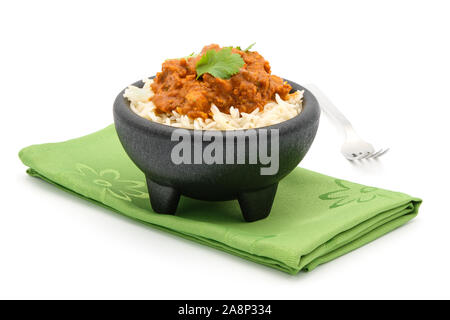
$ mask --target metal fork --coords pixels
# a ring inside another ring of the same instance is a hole
[[[345,140],[341,148],[341,153],[349,160],[359,160],[379,157],[387,152],[390,148],[382,148],[376,151],[372,144],[365,141],[357,134],[350,122],[328,98],[323,93],[319,88],[312,84],[309,84],[304,87],[312,92],[318,101],[320,106],[324,113],[333,119],[341,126],[345,134]]]

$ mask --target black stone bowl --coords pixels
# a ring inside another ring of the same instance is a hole
[[[123,97],[124,91],[120,92],[114,103],[114,118],[116,130],[123,147],[131,159],[146,176],[151,205],[154,211],[159,213],[174,214],[177,207],[180,195],[202,200],[219,201],[238,199],[243,216],[246,221],[254,221],[267,217],[270,212],[277,188],[278,182],[293,170],[302,160],[312,144],[319,124],[320,110],[316,99],[308,90],[293,82],[287,80],[294,90],[304,90],[303,110],[295,117],[283,122],[270,126],[254,129],[259,140],[262,132],[272,129],[278,130],[279,157],[278,170],[274,175],[261,175],[261,168],[268,167],[267,163],[258,159],[256,163],[250,163],[250,146],[245,146],[245,164],[227,164],[185,163],[177,164],[172,161],[171,155],[173,148],[180,142],[171,140],[172,132],[178,128],[150,121],[139,116],[132,111],[128,99]],[[230,143],[235,145],[232,150],[226,147],[226,139],[222,139],[224,150],[222,163],[226,163],[226,153],[235,152],[231,156],[237,160],[237,139]],[[200,131],[184,129],[188,136],[201,135],[212,131],[206,130]],[[192,155],[197,142],[204,149],[210,142],[206,141],[192,142]],[[233,130],[232,133],[238,136],[249,132],[245,130]],[[142,87],[144,82],[140,81],[132,85]],[[231,131],[214,131],[225,135]],[[269,139],[267,149],[271,151],[271,140]]]

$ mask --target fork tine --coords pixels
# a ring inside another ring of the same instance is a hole
[[[381,156],[389,151],[389,148],[385,148],[387,149],[382,150],[384,149],[380,150],[382,152],[377,152],[377,154],[372,157],[375,158],[376,158]]]
[[[372,155],[370,152],[366,152],[368,153],[362,155],[357,158],[357,160],[361,160],[369,157]]]
[[[382,149],[384,148],[380,149],[377,151],[371,154],[372,155],[368,158],[374,158],[378,157],[378,155],[382,153],[383,151],[384,153],[384,149]]]

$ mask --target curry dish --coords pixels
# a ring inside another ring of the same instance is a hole
[[[208,50],[222,50],[219,45],[213,44],[205,47],[198,56],[166,60],[162,65],[162,71],[157,74],[151,86],[154,95],[150,99],[156,107],[155,112],[169,114],[175,111],[181,115],[187,115],[190,119],[201,118],[205,119],[212,118],[211,105],[214,104],[222,113],[230,113],[230,107],[234,107],[241,112],[250,113],[258,107],[261,111],[267,103],[275,100],[276,93],[284,100],[288,100],[291,86],[278,76],[272,75],[269,63],[257,51],[243,51],[232,47],[232,52],[240,55],[244,61],[243,67],[235,74],[228,79],[217,78],[206,72],[197,80],[196,64]]]

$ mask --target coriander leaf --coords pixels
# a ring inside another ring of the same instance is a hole
[[[244,52],[248,52],[256,43],[256,42],[252,44],[245,49]]]
[[[207,51],[198,61],[196,65],[197,79],[206,72],[217,78],[226,79],[239,72],[240,68],[244,66],[244,61],[240,55],[232,52],[232,47],[227,47],[217,51],[213,49]]]
[[[241,47],[239,46],[234,47],[238,50],[242,51]]]

